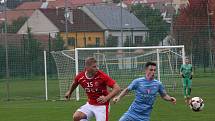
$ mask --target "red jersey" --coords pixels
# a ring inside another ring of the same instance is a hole
[[[90,78],[86,77],[86,71],[81,72],[76,76],[75,81],[83,87],[88,97],[88,100],[89,104],[96,105],[104,105],[109,103],[110,102],[106,102],[105,104],[98,103],[97,100],[100,96],[104,96],[108,95],[109,92],[108,91],[107,86],[112,88],[115,83],[115,80],[112,79],[106,74],[100,70],[93,76],[95,77]]]

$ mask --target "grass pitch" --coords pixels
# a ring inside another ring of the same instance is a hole
[[[199,112],[194,112],[185,104],[182,93],[168,93],[177,98],[177,104],[173,105],[170,103],[163,100],[158,96],[153,109],[151,116],[151,121],[215,121],[215,94],[214,96],[215,88],[215,77],[213,74],[207,75],[197,76],[193,78],[192,97],[197,96],[202,97],[204,101],[205,105],[203,111]],[[0,121],[72,121],[72,115],[78,107],[84,104],[86,100],[83,99],[78,102],[74,100],[68,101],[46,101],[36,99],[38,100],[18,100],[10,101],[0,100]],[[111,104],[110,121],[117,121],[123,114],[128,108],[134,98],[134,94],[123,98],[118,104]],[[30,93],[30,90],[27,92]]]

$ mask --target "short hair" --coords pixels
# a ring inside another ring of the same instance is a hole
[[[145,65],[145,69],[152,65],[152,66],[156,66],[156,63],[152,62],[147,62]]]
[[[90,66],[95,63],[97,63],[97,60],[93,57],[89,57],[85,59],[85,66]]]

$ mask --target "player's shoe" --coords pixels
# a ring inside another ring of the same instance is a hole
[[[188,105],[189,105],[190,99],[190,97],[188,95],[185,99],[185,103]]]

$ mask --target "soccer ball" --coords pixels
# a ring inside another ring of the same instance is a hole
[[[199,97],[195,97],[191,98],[191,100],[189,102],[189,106],[192,110],[196,112],[201,111],[204,107],[203,99]]]

